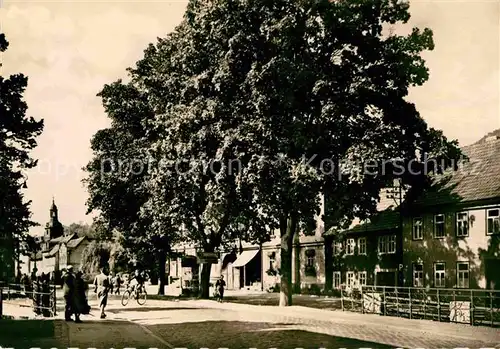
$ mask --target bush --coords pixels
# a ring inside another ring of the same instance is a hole
[[[300,293],[306,295],[313,295],[318,296],[322,295],[322,290],[320,286],[316,284],[312,284],[307,287],[302,288]]]
[[[338,298],[342,297],[341,296],[341,291],[338,289],[332,289],[330,290],[323,290],[322,293],[323,296]]]

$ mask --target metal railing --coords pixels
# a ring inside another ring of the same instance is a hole
[[[32,308],[34,313],[37,315],[42,315],[45,317],[52,317],[56,315],[56,287],[54,284],[38,282],[26,285],[16,284],[8,284],[0,286],[0,317],[4,315],[5,305],[12,305],[21,308]]]
[[[477,289],[416,288],[412,287],[364,286],[353,288],[341,286],[341,310],[401,317],[412,319],[420,319],[496,327],[500,327],[500,291]]]

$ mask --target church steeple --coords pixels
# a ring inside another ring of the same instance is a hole
[[[46,226],[46,240],[49,240],[62,236],[64,232],[64,229],[58,218],[58,209],[55,203],[55,200],[53,196],[52,204],[50,208],[50,217],[49,221]]]
[[[57,207],[55,203],[54,197],[53,196],[52,205],[50,209],[50,221],[53,222],[57,222],[58,220],[58,211]]]

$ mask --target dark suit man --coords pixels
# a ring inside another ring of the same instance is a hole
[[[73,273],[73,269],[72,266],[69,266],[66,271],[65,275],[63,277],[63,289],[66,306],[65,304],[65,321],[72,321],[71,317],[74,311],[73,306],[75,287],[75,277]]]

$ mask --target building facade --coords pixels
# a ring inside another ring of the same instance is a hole
[[[401,219],[399,211],[395,207],[395,202],[388,198],[388,190],[382,190],[381,199],[377,207],[378,213],[368,220],[363,221],[355,220],[347,231],[337,232],[329,232],[325,237],[325,250],[332,252],[326,254],[326,261],[329,271],[333,274],[328,288],[338,289],[343,285],[350,287],[356,287],[364,285],[393,286],[402,286],[403,243],[401,229]]]
[[[64,234],[64,229],[59,220],[58,209],[53,199],[49,212],[50,218],[46,225],[44,235],[36,237],[37,252],[23,258],[22,272],[27,274],[36,273],[53,273],[57,274],[63,269],[71,265],[76,269],[80,268],[82,252],[90,242],[87,237],[80,237],[76,234]]]
[[[496,136],[484,138],[478,142],[462,149],[470,161],[461,164],[458,170],[435,176],[431,187],[413,202],[406,203],[404,212],[400,214],[399,209],[387,205],[387,192],[382,192],[378,212],[369,222],[356,222],[346,231],[326,237],[325,250],[332,249],[331,258],[327,252],[327,269],[331,268],[333,287],[366,285],[474,289],[500,289],[500,161],[500,139]]]
[[[438,177],[432,188],[419,198],[412,206],[412,214],[405,218],[404,233],[404,253],[405,277],[410,285],[421,287],[471,288],[500,289],[500,164],[498,160],[500,155],[500,139],[496,136],[485,138],[474,144],[463,148],[463,152],[469,157],[470,161],[455,172]]]
[[[212,264],[211,273],[211,282],[214,283],[223,274],[228,290],[238,290],[272,291],[279,284],[280,254],[281,239],[279,231],[275,231],[270,240],[259,245],[238,241],[234,242],[232,247],[219,252],[217,263]],[[301,232],[295,241],[292,253],[292,282],[302,289],[315,287],[323,288],[325,283],[325,272],[324,225],[321,216],[323,212],[322,208],[321,214],[316,217],[316,230],[307,233]],[[188,244],[174,246],[174,251],[178,253],[180,257],[172,259],[169,263],[170,279],[180,287],[190,287],[192,282],[198,279],[200,270],[196,257],[199,253],[194,247]]]

